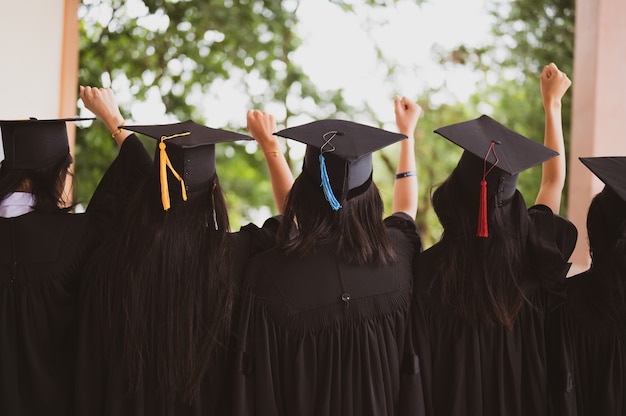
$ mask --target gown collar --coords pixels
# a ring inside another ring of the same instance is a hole
[[[15,192],[10,194],[0,202],[0,217],[7,218],[11,218],[23,215],[33,211],[35,203],[35,199],[33,194],[22,192]]]

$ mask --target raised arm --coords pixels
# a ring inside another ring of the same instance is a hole
[[[562,105],[561,100],[571,84],[570,80],[553,62],[544,67],[540,77],[540,82],[543,105],[545,113],[545,122],[544,145],[558,152],[558,156],[547,161],[542,164],[542,176],[540,189],[536,199],[536,204],[542,204],[548,206],[555,214],[559,214],[562,192],[564,187],[566,174],[566,161],[561,112]]]
[[[273,115],[259,110],[249,110],[247,114],[247,128],[250,134],[257,142],[262,149],[269,172],[272,186],[275,203],[279,214],[283,214],[287,196],[293,184],[294,180],[292,173],[281,150],[280,144],[277,137],[272,134],[276,131],[276,123]]]
[[[101,88],[86,86],[80,86],[80,97],[85,106],[89,110],[106,125],[118,145],[121,146],[125,140],[131,133],[130,131],[118,128],[124,124],[124,119],[121,114],[114,92],[109,88]]]
[[[418,185],[414,147],[415,143],[414,135],[416,126],[422,111],[421,107],[416,103],[411,101],[405,97],[395,96],[394,101],[395,116],[398,132],[409,137],[400,142],[400,154],[396,171],[396,177],[394,185],[392,208],[393,212],[403,212],[415,219],[418,207]]]

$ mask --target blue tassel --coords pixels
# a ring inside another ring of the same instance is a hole
[[[321,184],[326,199],[329,203],[332,209],[336,211],[342,208],[339,202],[334,195],[331,187],[326,167],[324,155],[320,153],[319,159],[322,184]]]

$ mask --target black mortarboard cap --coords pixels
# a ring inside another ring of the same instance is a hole
[[[140,133],[157,140],[157,146],[155,154],[155,163],[159,168],[163,206],[165,211],[170,208],[168,179],[167,170],[172,173],[174,179],[181,183],[182,200],[186,200],[188,192],[191,195],[206,189],[214,183],[216,171],[215,150],[216,143],[244,140],[253,140],[250,136],[226,130],[207,127],[189,120],[183,122],[155,125],[147,125],[119,126],[121,128]]]
[[[285,129],[274,134],[279,136],[298,141],[307,145],[303,167],[303,172],[315,181],[320,180],[325,196],[334,210],[341,208],[341,203],[365,191],[371,182],[372,174],[372,152],[378,150],[396,142],[407,138],[407,136],[354,122],[335,119],[324,119]]]
[[[626,201],[626,157],[581,157],[580,160],[585,166],[607,186],[613,190],[623,201]]]
[[[523,136],[509,129],[488,116],[483,115],[478,118],[436,129],[435,133],[439,134],[464,149],[463,154],[455,170],[456,174],[460,176],[467,188],[471,190],[480,188],[479,225],[478,236],[485,237],[489,235],[486,229],[486,201],[487,195],[496,195],[498,207],[511,199],[515,192],[518,176],[520,172],[557,156],[557,152]]]
[[[0,125],[4,154],[3,165],[11,169],[31,169],[44,168],[52,165],[69,154],[69,146],[66,122],[85,120],[93,120],[93,118],[71,118],[39,120],[32,118],[20,120],[1,120]]]

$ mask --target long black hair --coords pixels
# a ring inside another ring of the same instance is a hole
[[[587,226],[590,252],[592,260],[591,269],[596,277],[594,288],[595,293],[594,302],[598,309],[606,311],[607,317],[613,324],[622,327],[626,326],[623,321],[626,310],[626,202],[619,197],[611,188],[605,186],[604,190],[594,197],[589,207],[587,218]]]
[[[521,308],[527,300],[526,294],[525,266],[528,262],[526,244],[529,226],[529,220],[526,206],[521,194],[516,189],[510,202],[498,207],[495,195],[487,200],[489,234],[488,238],[476,238],[478,218],[478,198],[471,197],[458,171],[454,173],[434,191],[432,197],[433,207],[444,229],[440,243],[446,255],[437,266],[437,278],[432,282],[439,285],[442,302],[471,324],[502,325],[508,328],[512,327]]]
[[[71,174],[69,170],[73,160],[69,153],[52,165],[35,169],[12,169],[7,167],[3,164],[0,170],[0,201],[7,197],[11,193],[15,192],[24,187],[34,196],[35,202],[34,210],[40,212],[53,212],[65,208],[66,202],[63,193],[67,176]]]
[[[110,339],[114,347],[109,357],[111,365],[122,365],[125,370],[129,393],[135,393],[144,379],[157,383],[157,393],[170,400],[191,401],[198,392],[201,382],[216,349],[226,346],[233,298],[232,266],[228,216],[225,202],[217,177],[213,189],[204,190],[186,202],[172,198],[172,208],[165,213],[161,205],[158,179],[152,174],[129,207],[128,213],[119,230],[103,247],[106,258],[99,257],[95,291],[105,338]]]
[[[320,187],[305,172],[296,179],[288,196],[283,220],[277,234],[278,245],[284,249],[286,253],[303,254],[313,249],[316,244],[336,244],[338,255],[346,262],[358,265],[384,265],[392,263],[396,258],[395,253],[389,241],[383,220],[384,206],[376,185],[372,182],[364,192],[342,203],[342,208],[337,211],[333,211],[326,200]]]

